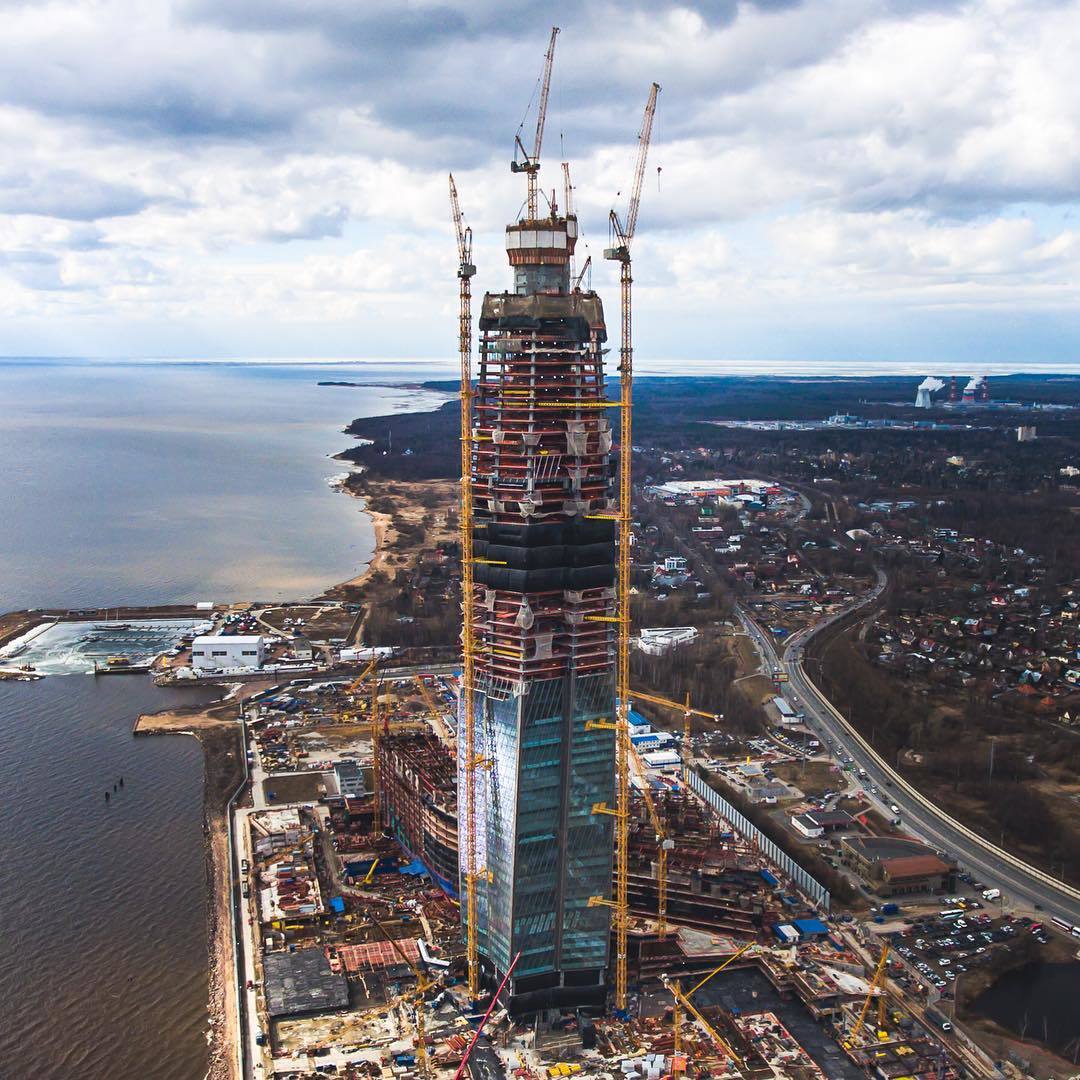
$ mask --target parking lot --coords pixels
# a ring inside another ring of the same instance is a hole
[[[904,919],[904,929],[891,933],[895,951],[921,981],[944,991],[966,971],[990,962],[993,949],[1002,947],[1026,934],[1043,945],[1048,941],[1045,927],[1036,919],[1007,915],[994,915],[984,909],[981,901],[952,897],[945,898],[943,912]]]

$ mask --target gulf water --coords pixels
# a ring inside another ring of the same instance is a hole
[[[423,370],[392,366],[223,365],[0,361],[0,610],[181,601],[303,598],[356,574],[372,554],[373,536],[358,501],[332,490],[325,481],[345,468],[328,457],[350,444],[340,430],[354,418],[437,406],[444,398],[400,386],[319,387],[319,380],[385,382],[424,378]],[[0,821],[0,926],[5,956],[0,968],[0,1077],[99,1080],[199,1080],[207,1069],[207,900],[202,828],[202,750],[184,736],[133,739],[130,729],[137,714],[205,699],[206,690],[160,691],[142,676],[102,679],[73,674],[31,683],[0,683],[0,787],[6,798]]]
[[[357,417],[434,407],[446,398],[416,390],[380,385],[337,387],[317,385],[322,380],[385,382],[422,378],[422,370],[409,367],[169,363],[111,363],[0,360],[0,612],[17,608],[304,598],[355,574],[372,555],[373,534],[357,500],[342,497],[325,482],[345,467],[328,456],[350,445],[340,429]]]

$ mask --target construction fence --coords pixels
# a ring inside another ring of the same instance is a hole
[[[830,893],[772,840],[763,833],[730,803],[711,787],[694,771],[683,768],[683,776],[689,787],[720,815],[738,833],[758,847],[765,857],[793,882],[798,889],[825,913],[830,911]]]

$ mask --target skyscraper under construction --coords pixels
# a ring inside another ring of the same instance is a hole
[[[614,803],[615,761],[615,566],[612,434],[604,392],[603,356],[606,331],[601,300],[572,281],[571,266],[577,239],[577,218],[552,202],[538,213],[535,177],[554,39],[553,32],[534,151],[514,171],[528,172],[529,196],[522,219],[506,228],[506,249],[513,275],[513,291],[485,294],[480,312],[478,369],[471,410],[472,601],[465,613],[471,642],[473,745],[472,793],[475,833],[461,844],[463,877],[473,875],[477,951],[484,981],[493,986],[514,966],[503,999],[518,1013],[555,1005],[604,1005],[611,909],[588,901],[611,892],[613,848],[612,817],[593,808]]]
[[[506,229],[507,252],[514,276],[514,292],[485,295],[481,311],[478,375],[474,400],[473,508],[475,557],[473,619],[476,750],[486,765],[476,771],[476,855],[483,872],[477,898],[479,953],[488,976],[502,975],[519,952],[509,991],[518,1009],[557,1003],[602,1003],[609,944],[609,910],[588,904],[590,896],[611,894],[613,840],[610,816],[592,812],[595,804],[613,802],[614,740],[612,730],[595,728],[589,721],[614,722],[614,641],[611,627],[615,598],[611,426],[605,410],[602,347],[607,334],[599,296],[571,289],[570,262],[576,240],[576,218],[553,213],[541,220],[522,220]]]

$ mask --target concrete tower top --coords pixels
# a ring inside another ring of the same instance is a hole
[[[520,295],[541,293],[566,295],[570,290],[570,261],[576,244],[578,232],[576,215],[530,221],[522,221],[506,227],[506,247],[509,261],[514,271],[514,292]]]

